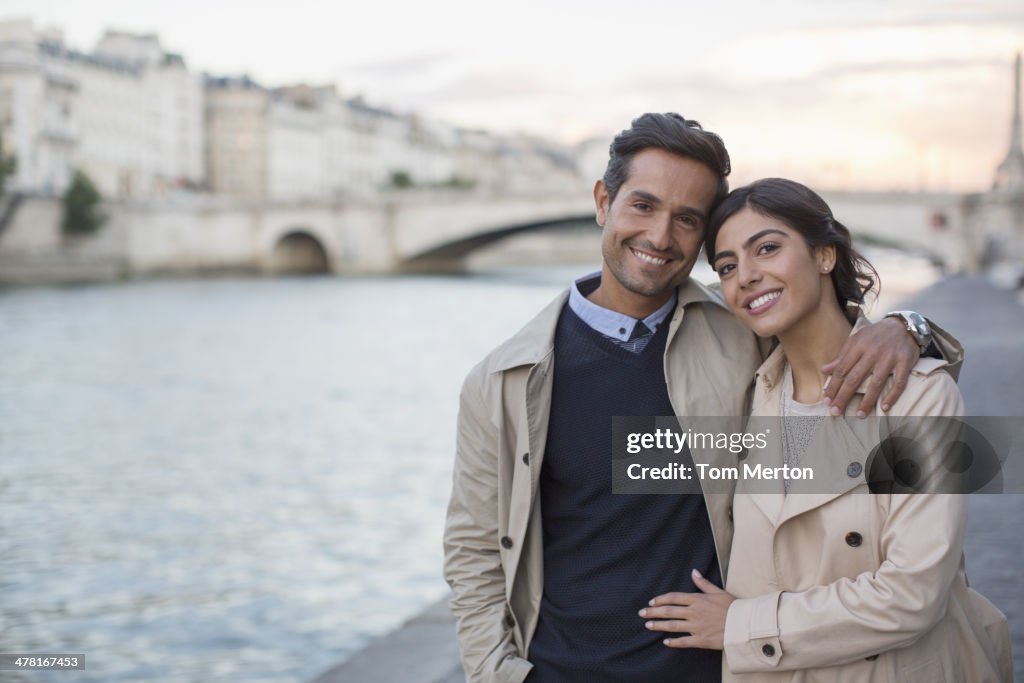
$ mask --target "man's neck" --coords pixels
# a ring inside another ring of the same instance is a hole
[[[670,300],[675,290],[672,289],[654,296],[649,296],[630,291],[617,282],[612,275],[606,272],[602,272],[601,283],[593,292],[588,295],[587,299],[599,306],[631,317],[638,320],[642,320],[655,312]]]

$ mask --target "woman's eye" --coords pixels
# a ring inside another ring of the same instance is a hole
[[[758,255],[762,255],[771,253],[775,251],[779,248],[779,244],[768,242],[770,243],[765,243],[759,246],[757,252]]]

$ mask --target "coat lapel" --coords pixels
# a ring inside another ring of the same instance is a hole
[[[748,479],[743,477],[745,464],[753,467],[759,464],[768,468],[781,467],[784,463],[782,444],[782,418],[778,416],[757,416],[750,419],[746,431],[760,433],[767,432],[770,438],[766,439],[766,449],[749,449],[745,459],[740,463],[741,483],[738,489],[749,494],[751,499],[773,525],[777,525],[782,512],[785,496],[784,482],[780,479]]]
[[[803,513],[821,506],[867,482],[865,471],[869,454],[868,449],[851,427],[846,417],[823,419],[800,464],[813,468],[814,480],[793,480],[790,484],[789,495],[785,496],[777,526]]]

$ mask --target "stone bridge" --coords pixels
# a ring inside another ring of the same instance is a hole
[[[442,191],[429,193],[398,193],[375,202],[240,205],[236,203],[208,202],[201,206],[127,205],[118,213],[118,229],[128,236],[127,258],[133,271],[240,269],[267,272],[328,272],[342,274],[366,274],[414,271],[458,271],[470,252],[520,232],[559,228],[595,218],[592,203],[587,192],[572,197],[558,196],[509,197]]]
[[[187,197],[113,204],[108,207],[109,222],[96,237],[64,241],[59,234],[60,207],[56,199],[25,197],[0,233],[0,281],[26,281],[46,271],[80,273],[71,279],[95,279],[86,274],[99,263],[106,275],[206,272],[326,272],[340,274],[382,274],[413,271],[447,272],[460,270],[468,253],[517,233],[557,228],[595,220],[590,190],[581,187],[578,191],[526,196],[499,195],[453,190],[391,192],[371,201],[284,203],[248,203],[217,197]],[[959,196],[886,193],[844,193],[826,196],[836,215],[855,233],[855,241],[871,238],[943,260],[961,219]]]

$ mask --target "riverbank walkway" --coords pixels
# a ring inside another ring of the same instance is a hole
[[[967,352],[959,382],[970,415],[1024,416],[1024,307],[1018,304],[1014,293],[997,289],[981,276],[958,276],[946,278],[901,303],[902,308],[918,310],[960,339]],[[1024,495],[978,495],[971,496],[966,547],[967,569],[971,585],[998,606],[1009,617],[1014,653],[1014,668],[1018,680],[1024,680],[1024,538],[1019,529],[1024,520]],[[374,641],[342,663],[316,678],[312,683],[462,683],[464,679],[459,660],[453,620],[448,611],[446,599],[428,607],[397,630]]]

